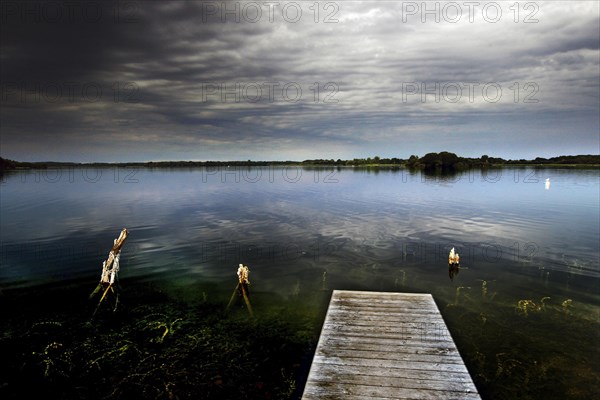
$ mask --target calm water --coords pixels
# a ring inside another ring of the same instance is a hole
[[[236,282],[237,264],[249,265],[252,291],[275,302],[300,296],[305,298],[335,289],[429,292],[434,296],[471,370],[490,368],[503,362],[500,350],[486,350],[497,355],[479,366],[481,350],[471,342],[480,340],[460,327],[475,323],[452,313],[455,306],[480,318],[505,327],[518,319],[534,325],[534,320],[517,308],[519,300],[531,300],[554,322],[553,329],[568,329],[575,319],[593,324],[586,341],[577,350],[583,355],[598,345],[598,323],[600,319],[599,264],[600,222],[600,170],[563,169],[508,169],[470,172],[449,176],[428,176],[403,170],[307,169],[291,168],[146,169],[120,168],[29,171],[4,175],[1,186],[1,254],[0,283],[5,290],[27,292],[37,283],[58,282],[71,278],[88,279],[94,287],[113,240],[124,226],[131,232],[122,252],[120,276],[184,289],[201,285],[207,296],[229,295]],[[461,272],[451,280],[448,275],[447,256],[453,246],[461,256]],[[598,375],[598,362],[590,359],[585,368]],[[560,312],[571,317],[560,325]],[[495,380],[507,373],[497,368]],[[317,317],[324,312],[322,305],[315,310]]]

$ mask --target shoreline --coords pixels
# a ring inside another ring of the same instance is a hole
[[[509,167],[523,167],[532,166],[540,168],[600,168],[600,154],[563,155],[549,158],[537,157],[531,160],[520,159],[516,160],[491,157],[484,155],[478,158],[470,157],[462,157],[450,152],[443,151],[439,153],[428,153],[421,157],[414,155],[407,159],[374,157],[346,159],[306,159],[302,161],[292,160],[279,161],[273,160],[257,160],[198,161],[184,160],[129,162],[92,162],[88,163],[55,161],[23,162],[0,157],[0,172],[23,169],[76,168],[94,167],[98,168],[131,167],[156,168],[241,167],[288,167],[331,168],[336,167],[386,169],[401,169],[457,172],[477,168],[481,169]]]
[[[57,169],[80,168],[87,168],[92,167],[97,168],[132,167],[152,169],[174,169],[205,168],[224,167],[228,168],[241,167],[294,167],[330,169],[334,168],[357,169],[395,169],[418,170],[427,169],[423,166],[412,166],[405,164],[316,164],[300,162],[255,162],[249,163],[229,162],[158,162],[136,163],[39,163],[25,163],[30,165],[20,165],[10,168],[0,168],[0,172]],[[600,169],[600,164],[567,164],[545,163],[541,164],[533,163],[509,163],[505,164],[473,165],[465,168],[449,169],[458,172],[474,169],[502,168],[523,167],[545,168],[584,169]]]

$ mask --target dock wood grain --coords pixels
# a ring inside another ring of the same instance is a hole
[[[480,397],[431,294],[348,291],[335,290],[332,295],[302,399],[307,400],[424,399],[447,400],[480,400]]]

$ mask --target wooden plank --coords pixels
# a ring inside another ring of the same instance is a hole
[[[351,349],[339,349],[334,350],[322,349],[315,355],[326,357],[338,357],[344,359],[350,359],[354,358],[361,359],[370,359],[397,361],[409,361],[431,363],[435,363],[439,362],[440,353],[436,352],[420,352],[402,350],[397,352],[387,351],[380,348],[376,348],[372,350],[368,347],[361,349],[354,347]],[[446,363],[459,364],[463,362],[458,352],[453,353],[444,354],[444,359]]]
[[[398,360],[417,359],[426,359],[429,357],[435,361],[439,360],[440,354],[444,355],[446,359],[451,359],[458,358],[462,364],[462,360],[457,350],[449,347],[432,347],[421,348],[413,346],[398,345],[392,346],[381,346],[371,343],[354,343],[351,348],[340,348],[339,346],[335,349],[329,348],[325,346],[317,351],[315,355],[347,357],[372,358]]]
[[[319,385],[309,384],[305,389],[302,400],[344,400],[348,399],[363,400],[367,399],[372,400],[376,399],[395,400],[400,399],[407,400],[481,400],[480,396],[476,393],[463,393],[446,391],[440,396],[441,391],[422,389],[412,389],[398,388],[391,394],[389,388],[348,383],[340,383],[342,384]]]
[[[356,358],[352,359],[347,358],[343,359],[338,357],[331,357],[315,356],[313,359],[313,363],[325,364],[332,364],[337,366],[350,365],[367,367],[367,369],[373,368],[381,366],[390,370],[393,368],[401,368],[410,369],[418,371],[449,372],[464,373],[466,370],[463,365],[454,363],[438,362],[433,363],[431,362],[406,361],[398,362],[398,360],[384,360],[365,358],[367,359],[360,359]]]
[[[412,376],[408,379],[400,375],[388,374],[387,370],[372,368],[368,371],[373,375],[365,375],[362,368],[354,366],[339,366],[327,365],[321,368],[322,374],[319,379],[324,382],[326,382],[331,379],[336,379],[338,383],[342,382],[346,382],[358,385],[375,386],[380,387],[422,390],[448,391],[464,393],[464,381],[452,381],[431,379],[432,377],[427,375],[419,376]]]
[[[393,399],[480,400],[478,393],[431,294],[419,294],[343,291],[333,292],[303,395],[302,400],[321,399],[373,399],[388,400]]]

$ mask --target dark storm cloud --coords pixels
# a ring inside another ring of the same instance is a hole
[[[472,23],[467,18],[468,7],[461,3],[463,16],[456,24],[446,21],[454,16],[442,13],[438,24],[430,14],[423,23],[422,2],[318,2],[319,15],[314,15],[314,3],[284,1],[272,8],[264,2],[138,1],[86,2],[78,8],[71,2],[3,2],[1,12],[2,156],[20,159],[116,160],[183,159],[299,159],[315,157],[400,156],[446,149],[472,156],[497,150],[502,157],[538,156],[532,142],[549,141],[539,150],[548,153],[556,142],[556,153],[598,152],[598,42],[598,4],[593,2],[532,2],[536,8],[520,10],[517,23],[508,2],[483,2],[473,10]],[[484,12],[486,3],[502,8],[502,17],[496,21]],[[557,137],[568,132],[573,138],[569,149]],[[523,23],[525,16],[538,22]],[[294,21],[298,8],[303,15]]]

